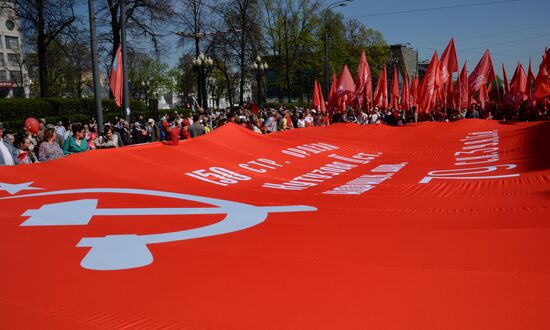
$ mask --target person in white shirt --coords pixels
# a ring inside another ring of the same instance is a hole
[[[314,117],[310,114],[310,110],[308,108],[306,111],[306,114],[304,118],[305,127],[309,127],[314,126]],[[315,110],[311,110],[311,112],[315,113]]]
[[[5,165],[17,165],[17,157],[19,153],[17,149],[10,143],[3,138],[3,126],[0,122],[0,166]]]

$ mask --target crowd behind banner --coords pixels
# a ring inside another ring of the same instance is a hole
[[[403,73],[403,85],[399,92],[397,69],[394,65],[389,94],[386,66],[382,70],[373,94],[372,76],[364,51],[358,66],[355,83],[346,64],[338,78],[333,74],[331,88],[326,103],[320,83],[315,81],[311,108],[262,108],[249,101],[244,107],[206,112],[201,108],[196,109],[190,119],[175,112],[165,114],[156,121],[151,118],[146,121],[141,115],[133,123],[117,118],[100,129],[94,117],[87,123],[66,123],[48,124],[45,119],[40,119],[36,133],[30,132],[25,126],[19,133],[5,132],[0,122],[0,165],[14,165],[48,161],[93,149],[114,148],[143,143],[158,142],[167,145],[178,145],[180,140],[198,137],[229,122],[241,125],[257,133],[266,134],[274,132],[340,123],[403,125],[420,121],[436,121],[445,122],[466,118],[477,118],[510,121],[533,121],[550,119],[550,49],[545,51],[537,76],[533,73],[530,62],[527,75],[519,63],[510,82],[503,65],[503,88],[494,85],[496,79],[489,49],[469,76],[465,63],[455,83],[452,78],[453,73],[459,70],[453,38],[440,58],[435,51],[422,82],[416,75],[409,81],[407,73]]]

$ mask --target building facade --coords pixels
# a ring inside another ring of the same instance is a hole
[[[28,98],[30,91],[30,84],[26,67],[24,61],[24,55],[22,49],[22,38],[21,27],[12,10],[8,8],[0,8],[0,98],[23,97]]]
[[[393,64],[395,64],[399,72],[398,76],[399,86],[401,87],[403,83],[403,73],[406,72],[409,79],[418,74],[419,67],[418,66],[418,51],[409,47],[405,44],[390,45],[390,52],[391,54],[390,59],[391,65],[388,66],[388,82],[390,82],[393,72]]]

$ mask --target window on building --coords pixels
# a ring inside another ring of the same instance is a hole
[[[5,81],[7,81],[7,77],[6,72],[5,70],[0,70],[0,82]]]
[[[11,20],[7,20],[5,24],[7,29],[11,31],[14,30],[15,26],[14,22]]]
[[[22,79],[21,78],[21,71],[10,71],[10,80],[16,84],[20,84]]]
[[[0,53],[0,67],[6,66],[5,65],[4,57],[3,53]]]
[[[19,44],[18,39],[19,38],[15,37],[6,36],[5,38],[6,48],[9,49],[17,49],[19,48]]]
[[[14,67],[19,67],[20,65],[20,55],[18,54],[7,54],[8,56],[8,62],[9,66]]]

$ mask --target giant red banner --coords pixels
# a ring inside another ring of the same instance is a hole
[[[132,328],[289,329],[547,329],[550,322],[550,152],[550,122],[501,124],[493,121],[465,120],[452,123],[426,123],[401,127],[341,124],[289,131],[262,136],[232,124],[199,138],[185,141],[176,147],[151,144],[119,149],[91,151],[47,163],[0,168],[0,328],[5,329],[103,329]]]

